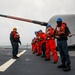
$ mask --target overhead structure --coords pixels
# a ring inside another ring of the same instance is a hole
[[[46,22],[44,22],[33,20],[23,18],[12,16],[0,14],[0,17],[3,17],[13,19],[23,21],[32,23],[42,25],[43,26],[47,26],[48,23]]]

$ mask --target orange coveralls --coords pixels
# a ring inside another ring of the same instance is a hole
[[[46,36],[47,36],[46,40],[47,38],[46,43],[46,59],[50,59],[50,52],[51,50],[53,57],[55,63],[56,61],[57,63],[58,59],[56,48],[56,45],[54,37],[53,38],[54,33],[54,29],[52,27],[48,27],[46,31]]]
[[[37,39],[35,38],[33,39],[31,45],[32,43],[32,49],[33,55],[36,51],[37,53]]]
[[[41,46],[40,35],[41,35],[38,31],[36,35],[37,41],[37,55],[41,55],[42,53]]]

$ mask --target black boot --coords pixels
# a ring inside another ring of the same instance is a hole
[[[71,66],[69,65],[67,65],[64,69],[63,67],[63,71],[65,71],[66,72],[71,70]]]
[[[54,61],[53,64],[55,64],[59,61]]]
[[[41,54],[37,54],[36,56],[41,56]]]
[[[21,58],[17,56],[16,56],[16,58]]]
[[[46,56],[44,55],[40,56],[43,58]]]
[[[50,61],[50,57],[49,59],[45,58],[45,61]]]
[[[35,54],[35,52],[32,53]]]
[[[65,64],[61,64],[61,65],[56,66],[59,68],[65,68],[66,67]]]
[[[13,59],[17,59],[16,55],[13,55],[12,59],[13,57]]]

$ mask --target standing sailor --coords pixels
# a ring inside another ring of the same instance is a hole
[[[17,57],[19,46],[18,42],[19,43],[21,44],[20,37],[20,36],[17,31],[17,28],[13,28],[13,31],[11,31],[10,36],[10,40],[12,47],[12,51],[13,59],[16,59],[20,57]]]
[[[55,37],[57,40],[57,47],[61,57],[61,60],[62,64],[57,66],[59,68],[63,68],[63,71],[70,71],[71,69],[70,63],[71,65],[70,57],[68,51],[68,45],[67,44],[68,36],[71,37],[72,35],[70,31],[69,32],[69,28],[68,28],[66,23],[62,22],[62,18],[57,18],[57,22],[56,20],[57,24],[57,25],[55,29]]]

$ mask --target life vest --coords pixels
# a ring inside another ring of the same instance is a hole
[[[57,24],[55,31],[56,31],[56,35],[60,35],[65,34],[65,29],[67,25],[64,21],[61,25],[61,28],[60,26],[59,28]]]
[[[20,34],[19,36],[18,32],[12,31],[13,35],[13,38],[16,39],[20,38]]]
[[[48,39],[54,39],[54,36],[53,38],[54,34],[54,29],[52,27],[48,27],[46,31],[47,40]]]
[[[39,37],[40,35],[40,41],[42,41],[46,39],[46,34],[42,32],[43,33],[40,33]]]
[[[37,38],[34,38],[33,41],[34,45],[35,44],[38,42]]]
[[[39,41],[43,41],[46,40],[46,34],[43,32],[40,33],[39,31],[37,37]]]
[[[42,32],[41,37],[42,40],[45,40],[46,38],[46,34]]]

